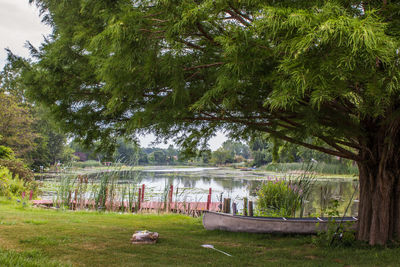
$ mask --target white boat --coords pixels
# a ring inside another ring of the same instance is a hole
[[[302,234],[315,234],[321,231],[327,230],[329,220],[334,219],[336,224],[342,223],[344,227],[351,229],[356,229],[358,219],[355,217],[320,218],[319,217],[313,218],[306,218],[262,217],[251,217],[206,211],[203,216],[203,226],[208,230],[221,230],[235,232],[266,233]]]

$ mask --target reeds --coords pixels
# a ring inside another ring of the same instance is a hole
[[[321,162],[314,165],[313,171],[319,173],[323,174],[346,175],[358,175],[358,170],[357,166],[347,163],[339,163],[341,162],[333,163],[329,163]],[[270,163],[263,168],[267,171],[282,172],[303,171],[304,163],[298,162],[294,162],[290,163]]]
[[[260,188],[257,192],[258,201],[257,202],[257,211],[260,215],[265,216],[290,217],[298,216],[303,217],[305,204],[310,194],[315,182],[315,178],[312,172],[309,171],[309,165],[304,172],[297,176],[286,176],[280,179],[276,178],[274,179],[270,179],[262,184]]]
[[[164,212],[175,212],[195,216],[199,216],[197,203],[200,199],[198,189],[191,189],[183,187],[179,187],[179,184],[172,186],[166,181],[164,187],[157,190],[150,187],[146,187],[146,193],[144,196],[140,184],[141,180],[141,172],[136,170],[131,170],[127,171],[120,168],[113,168],[95,174],[79,175],[62,175],[59,179],[55,197],[53,201],[55,206],[65,209],[71,209],[76,210],[81,209],[90,209],[100,211],[131,212],[139,212],[144,209],[151,209],[147,206],[143,208],[142,198],[146,195],[145,201],[152,200],[159,205],[154,210],[159,213]],[[191,195],[195,195],[193,202],[188,201]]]

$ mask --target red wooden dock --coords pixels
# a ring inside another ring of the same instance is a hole
[[[165,208],[170,211],[179,212],[188,212],[192,211],[196,212],[200,212],[208,210],[213,211],[220,211],[219,202],[209,202],[209,209],[207,209],[207,202],[173,202],[169,203],[152,201],[148,201],[146,202],[140,203],[140,210],[164,210]],[[87,208],[94,207],[95,203],[92,201],[86,201],[83,203],[75,203],[75,201],[71,201],[71,206],[78,208]],[[33,200],[32,203],[34,205],[41,205],[50,207],[54,205],[55,202],[51,200]],[[106,207],[110,207],[111,205],[114,207],[121,207],[121,202],[114,202],[112,203],[106,203]],[[129,207],[129,203],[126,201],[123,203],[125,208]]]

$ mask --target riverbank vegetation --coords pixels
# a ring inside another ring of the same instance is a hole
[[[218,231],[207,231],[202,227],[200,218],[194,218],[181,215],[163,215],[149,214],[145,215],[96,212],[74,212],[49,210],[27,207],[0,199],[0,265],[5,266],[82,266],[200,266],[206,265],[215,266],[344,266],[396,266],[400,248],[366,247],[362,245],[352,247],[324,248],[314,246],[310,236],[289,236],[222,232]],[[132,245],[129,241],[135,230],[144,230],[157,231],[160,235],[159,243],[153,245]],[[229,257],[218,252],[202,248],[201,244],[210,244],[234,256]]]

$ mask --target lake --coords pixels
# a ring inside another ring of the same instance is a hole
[[[242,171],[230,168],[205,168],[201,167],[185,168],[163,167],[146,167],[142,170],[138,171],[120,171],[117,183],[122,186],[129,183],[138,185],[145,184],[146,188],[145,200],[159,201],[165,194],[171,184],[174,188],[174,200],[189,202],[206,202],[208,193],[210,187],[212,190],[212,202],[220,202],[221,198],[231,198],[233,202],[237,203],[239,211],[243,206],[243,198],[246,197],[256,202],[256,191],[265,180],[270,180],[283,179],[288,176],[295,177],[295,175],[271,173],[256,171]],[[305,215],[320,214],[323,207],[327,207],[329,201],[335,199],[339,202],[339,210],[342,214],[349,205],[347,215],[357,216],[358,208],[358,192],[354,193],[354,198],[350,201],[353,194],[357,187],[358,181],[350,178],[316,178],[313,188],[305,207]],[[54,198],[57,186],[60,182],[60,178],[45,178],[44,181],[43,199],[50,199]],[[99,173],[92,173],[87,175],[96,185],[96,180],[99,180]]]

